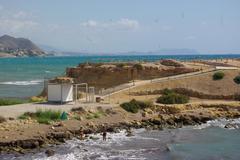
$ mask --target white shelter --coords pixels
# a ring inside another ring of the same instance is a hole
[[[51,102],[59,102],[64,103],[73,101],[73,85],[71,84],[48,84],[48,101]]]
[[[64,103],[73,101],[73,80],[71,78],[65,77],[58,77],[53,80],[50,80],[48,83],[48,101],[51,102],[59,102]]]
[[[79,93],[81,93],[86,96],[86,102],[94,102],[94,98],[95,92],[94,87],[89,87],[87,83],[80,83],[78,84],[73,82],[73,79],[68,77],[58,77],[56,78],[48,81],[47,88],[48,102],[52,102],[65,103],[74,101],[77,102],[80,97],[79,96],[78,98],[79,92],[81,88],[85,90],[84,91]]]

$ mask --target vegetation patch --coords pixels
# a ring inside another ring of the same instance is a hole
[[[92,113],[88,113],[85,118],[88,119],[95,119],[99,118],[103,116],[107,116],[106,115],[103,111],[99,111]]]
[[[236,84],[240,84],[240,75],[237,76],[233,79]]]
[[[133,98],[130,102],[126,102],[121,104],[120,106],[125,110],[129,112],[136,113],[137,113],[139,109],[143,109],[152,107],[154,105],[150,102],[148,102],[138,101],[134,99]]]
[[[31,97],[29,101],[35,103],[46,102],[46,98],[45,97],[41,97],[40,95],[40,97],[34,96],[32,97]]]
[[[167,104],[181,104],[188,103],[189,101],[189,97],[181,94],[176,93],[172,90],[166,89],[164,89],[162,93],[163,94],[162,96],[158,98],[156,102],[158,103]]]
[[[224,72],[219,71],[219,72],[214,73],[213,76],[213,80],[219,80],[223,79],[225,75]]]
[[[143,70],[143,66],[142,65],[137,63],[138,64],[134,64],[133,67],[134,68],[138,70]]]
[[[122,68],[127,65],[123,63],[119,63],[115,65],[117,66],[115,67]]]
[[[51,124],[52,121],[57,121],[61,119],[61,111],[45,110],[46,111],[40,110],[38,110],[38,111],[34,113],[30,112],[27,112],[20,116],[19,115],[19,119],[27,119],[29,118],[36,119],[38,123],[49,124]]]
[[[4,106],[13,105],[27,103],[28,101],[27,100],[19,99],[0,99],[0,106]]]

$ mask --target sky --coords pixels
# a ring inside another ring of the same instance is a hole
[[[240,0],[37,0],[0,0],[0,35],[8,34],[17,37],[23,37],[28,38],[37,44],[50,46],[65,51],[88,52],[100,53],[103,52],[119,52],[140,51],[144,52],[151,51],[156,51],[164,49],[172,49],[185,48],[194,49],[202,53],[240,53]]]

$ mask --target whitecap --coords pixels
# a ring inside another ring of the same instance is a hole
[[[209,127],[216,127],[225,128],[226,124],[240,124],[240,118],[236,119],[229,119],[221,118],[223,119],[219,119],[208,121],[207,122],[207,123],[199,125],[193,127],[193,129],[203,129]]]
[[[47,70],[46,69],[45,73],[54,73],[54,72]]]
[[[0,85],[11,85],[24,86],[33,85],[37,85],[43,82],[43,80],[31,80],[29,81],[12,81],[4,82],[0,82]]]

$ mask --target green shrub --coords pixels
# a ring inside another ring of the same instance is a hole
[[[37,123],[49,124],[52,122],[50,121],[55,121],[60,120],[61,116],[61,111],[45,110],[46,111],[40,110],[36,110],[38,111],[34,113],[31,112],[27,112],[18,117],[20,119],[26,119],[30,117],[30,118],[35,119],[39,122]]]
[[[138,64],[134,64],[133,67],[134,68],[138,70],[143,70],[143,66],[142,65],[137,63]]]
[[[237,84],[240,84],[240,75],[239,75],[234,78],[234,82]]]
[[[27,101],[26,100],[18,99],[0,99],[0,106],[4,106],[13,105],[27,103]]]
[[[219,80],[223,79],[224,75],[225,76],[224,72],[219,71],[219,72],[214,73],[213,76],[213,80]]]
[[[47,125],[51,124],[51,120],[44,118],[38,118],[37,121],[38,123],[43,124],[49,124]]]
[[[166,88],[163,90],[162,89],[162,94],[165,95],[166,95],[174,93],[174,91],[170,89]]]
[[[30,102],[34,103],[41,102],[46,102],[46,98],[44,97],[40,97],[34,96],[30,98],[29,101]]]
[[[126,65],[123,63],[119,63],[115,65],[117,66],[115,67],[122,68]]]
[[[46,110],[45,111],[41,110],[38,110],[36,113],[36,117],[39,118],[45,118],[51,120],[55,120],[53,121],[58,120],[59,120],[61,116],[61,111]]]
[[[156,102],[158,103],[167,104],[181,104],[188,103],[189,101],[189,97],[184,95],[178,94],[171,90],[165,90],[165,91],[162,96],[158,98]]]
[[[102,116],[106,116],[106,114],[102,111],[97,111],[99,112],[89,113],[87,114],[85,118],[88,119],[96,119],[101,117]]]
[[[134,99],[133,98],[130,102],[126,102],[121,104],[120,106],[125,110],[129,112],[136,113],[137,113],[139,109],[142,109],[151,107],[154,105],[150,102],[148,102],[138,101]]]

